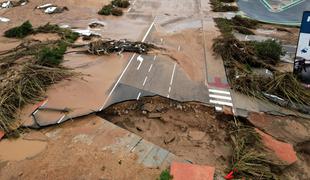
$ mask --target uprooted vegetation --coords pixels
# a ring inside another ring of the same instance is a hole
[[[215,12],[221,12],[234,11],[238,11],[239,9],[238,7],[230,4],[228,3],[232,3],[236,1],[234,0],[210,0],[210,2],[212,6],[212,10]]]
[[[25,104],[44,99],[45,90],[51,85],[65,78],[69,77],[74,73],[61,65],[67,46],[77,38],[76,34],[69,30],[60,28],[56,25],[47,24],[38,28],[33,29],[30,22],[25,22],[22,26],[18,27],[17,26],[14,31],[7,30],[16,34],[12,33],[12,37],[17,37],[21,38],[20,34],[21,31],[16,29],[24,29],[25,25],[27,25],[27,31],[22,31],[23,37],[27,34],[27,35],[35,33],[50,32],[59,34],[61,38],[60,40],[50,41],[25,41],[15,48],[10,50],[4,51],[0,53],[0,130],[8,133],[18,128],[21,124],[16,121],[18,112]],[[29,31],[29,27],[31,27],[31,31]]]
[[[234,30],[240,33],[248,35],[253,35],[255,34],[252,30],[256,29],[258,27],[258,23],[256,20],[252,20],[238,15],[234,17],[231,20],[223,18],[216,18],[214,19],[221,32],[224,34],[229,34]]]
[[[281,54],[283,54],[281,44],[274,40],[268,40],[260,42],[245,42],[237,40],[232,33],[232,28],[231,24],[235,24],[240,21],[235,20],[231,22],[224,19],[215,19],[215,21],[222,34],[219,38],[215,39],[213,46],[214,52],[222,56],[231,87],[236,90],[244,94],[253,96],[265,100],[271,101],[279,105],[293,109],[305,113],[309,113],[307,108],[310,104],[310,91],[303,86],[291,72],[282,73],[277,70],[275,66],[279,63]],[[255,73],[255,68],[263,69],[270,73],[259,74]],[[253,23],[246,25],[248,23],[241,23],[245,26],[252,27],[258,26]]]
[[[128,8],[130,6],[130,2],[127,0],[112,0],[110,4],[103,6],[98,12],[98,14],[108,16],[108,15],[121,16],[123,15],[123,12],[121,8]]]
[[[243,125],[240,121],[236,120],[231,125],[230,135],[233,148],[233,154],[231,162],[231,170],[236,174],[233,174],[240,178],[245,177],[248,179],[277,179],[277,176],[275,172],[272,172],[276,169],[277,165],[267,158],[267,154],[268,152],[264,150],[259,134],[256,132],[254,128],[249,126]]]

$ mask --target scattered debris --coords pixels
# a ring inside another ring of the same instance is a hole
[[[1,2],[0,5],[0,9],[3,8],[10,8],[19,6],[23,6],[27,4],[29,1],[27,0],[21,0],[17,1],[9,1]]]
[[[66,11],[70,10],[65,6],[63,7],[59,7],[59,6],[48,3],[48,4],[41,5],[36,7],[36,9],[39,9],[43,11],[44,13],[49,14],[61,13],[65,11]]]
[[[0,102],[0,130],[8,133],[13,131],[21,125],[20,122],[16,121],[16,112],[25,104],[40,100],[48,86],[73,75],[71,71],[65,68],[60,65],[63,59],[63,56],[69,43],[74,41],[77,37],[74,33],[67,29],[62,29],[55,25],[47,24],[34,29],[29,21],[27,21],[20,26],[13,28],[5,32],[5,35],[11,37],[17,37],[21,38],[33,33],[37,33],[52,32],[61,34],[61,40],[44,42],[38,41],[25,41],[18,46],[11,50],[0,52],[1,65],[0,68],[0,90],[1,88],[0,97],[1,97]]]
[[[89,24],[90,29],[91,28],[100,28],[105,26],[106,24],[104,22],[100,21],[95,21]]]
[[[131,52],[140,53],[138,54],[146,53],[152,49],[157,49],[156,45],[140,42],[133,42],[126,40],[98,40],[96,41],[90,42],[88,46],[88,51],[89,53],[98,55],[105,54],[110,54],[114,52],[120,53],[125,52]]]
[[[11,20],[9,19],[4,17],[0,17],[0,21],[3,22],[9,22]]]

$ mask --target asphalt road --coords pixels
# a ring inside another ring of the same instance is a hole
[[[199,82],[193,81],[187,76],[182,68],[174,61],[166,56],[144,55],[134,54],[130,59],[119,78],[111,90],[101,109],[105,108],[112,104],[128,100],[138,99],[144,96],[158,95],[180,101],[197,101],[209,104],[224,105],[232,106],[232,102],[229,90],[218,89],[214,88],[209,89],[207,85],[208,78],[207,75],[205,81]],[[142,16],[152,15],[153,21],[149,22],[149,28],[144,30],[141,37],[143,42],[153,42],[151,36],[156,30],[156,26],[161,24],[170,23],[175,20],[191,17],[200,17],[201,2],[198,0],[175,0],[171,1],[157,0],[151,0],[141,1],[137,0],[132,2],[132,5],[128,12],[127,16],[138,18]],[[192,24],[193,28],[203,28],[202,23],[198,25],[196,20]],[[191,48],[190,47],[176,47],[180,52],[184,48]],[[183,26],[182,24],[174,23],[174,27]],[[203,69],[207,69],[206,65]]]
[[[305,0],[305,1],[290,8],[280,12],[272,12],[267,9],[260,0],[240,0],[237,2],[240,10],[242,11],[248,16],[254,19],[260,20],[261,21],[277,23],[284,24],[297,24],[301,22],[303,11],[305,11],[310,10],[310,2],[309,0]]]

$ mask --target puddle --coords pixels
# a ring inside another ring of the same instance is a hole
[[[47,142],[37,141],[32,141],[20,139],[14,140],[9,140],[5,139],[0,141],[0,161],[15,161],[24,160],[24,159],[33,157],[41,152],[46,148],[47,144]]]

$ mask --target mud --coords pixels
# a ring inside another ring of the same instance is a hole
[[[46,149],[47,145],[47,143],[46,142],[31,140],[22,140],[24,139],[12,140],[5,139],[0,141],[0,162],[3,161],[18,161],[23,160],[27,158],[31,158],[37,155]]]
[[[0,160],[0,179],[23,179],[27,180],[36,179],[109,179],[153,180],[160,176],[161,169],[152,169],[146,168],[137,162],[137,158],[135,155],[126,153],[121,151],[112,152],[103,148],[111,143],[115,143],[115,139],[111,138],[107,138],[106,126],[103,119],[96,116],[87,116],[73,121],[69,121],[58,127],[51,127],[39,130],[40,136],[34,135],[30,139],[41,139],[42,134],[49,140],[45,142],[37,140],[35,142],[44,143],[47,147],[41,152],[30,158],[22,160],[5,162]],[[33,140],[24,148],[20,142],[24,142],[26,140],[14,140],[14,149],[21,151],[33,144]],[[29,149],[40,149],[37,145]],[[111,136],[114,137],[119,136],[120,132]],[[0,153],[3,149],[1,145]]]
[[[229,140],[228,129],[228,121],[223,118],[217,117],[213,109],[200,104],[192,103],[181,103],[158,97],[153,97],[151,98],[143,98],[138,102],[130,101],[114,105],[108,108],[99,115],[121,127],[126,129],[170,151],[180,157],[194,163],[214,166],[219,170],[224,171],[229,162],[232,151]]]

